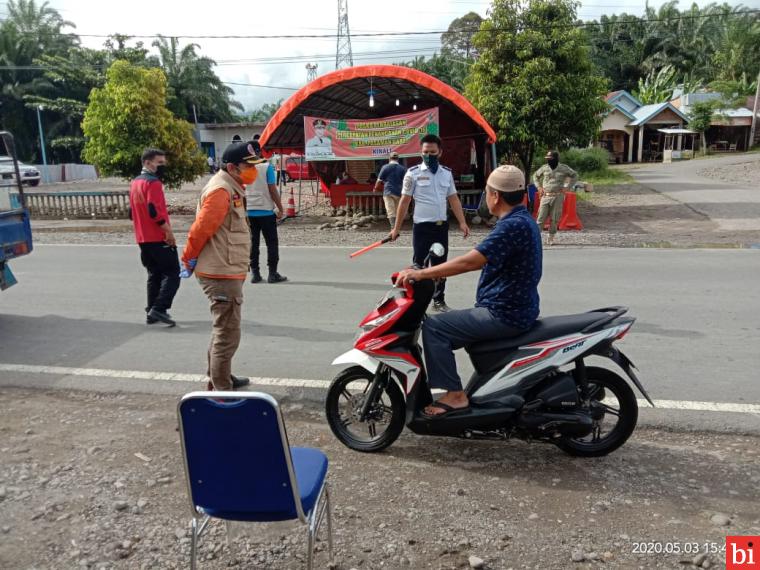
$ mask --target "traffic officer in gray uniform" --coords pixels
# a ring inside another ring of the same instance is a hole
[[[413,263],[421,267],[432,245],[437,242],[445,247],[444,257],[431,260],[434,266],[446,261],[448,254],[448,236],[447,205],[451,207],[453,213],[465,238],[469,236],[470,230],[466,222],[461,202],[455,188],[452,171],[439,163],[442,152],[441,140],[437,135],[429,134],[421,138],[421,152],[423,160],[421,164],[408,169],[402,183],[402,196],[398,206],[395,224],[389,235],[392,241],[397,238],[413,197],[415,202],[412,233]],[[433,300],[433,309],[439,312],[445,312],[449,310],[444,298],[445,288],[445,278],[437,282]]]
[[[548,241],[547,245],[553,245],[563,207],[565,187],[571,190],[577,181],[578,176],[576,172],[568,166],[559,162],[559,153],[555,151],[548,151],[545,157],[546,163],[535,172],[533,180],[537,187],[540,199],[540,204],[537,216],[537,222],[539,229],[543,231],[544,223],[548,216],[551,220]]]

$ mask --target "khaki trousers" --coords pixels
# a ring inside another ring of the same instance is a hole
[[[236,279],[215,279],[203,277],[198,278],[204,292],[208,297],[213,321],[211,339],[208,351],[208,364],[207,373],[215,390],[232,390],[232,370],[231,365],[232,359],[239,345],[241,337],[241,311],[243,300],[243,288],[244,280]]]
[[[388,219],[392,229],[394,226],[399,203],[401,197],[389,194],[383,196],[384,203]]]
[[[541,231],[543,231],[544,223],[547,217],[550,217],[550,234],[556,234],[563,207],[564,195],[560,194],[545,194],[541,197],[539,209],[537,216],[537,223]]]

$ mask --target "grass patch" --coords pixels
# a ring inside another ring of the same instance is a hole
[[[604,169],[587,172],[583,172],[579,174],[579,180],[585,182],[589,182],[596,186],[606,186],[630,183],[635,182],[631,175],[624,171],[619,169],[606,168]]]

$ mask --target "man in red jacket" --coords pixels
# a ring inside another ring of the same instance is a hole
[[[175,322],[168,313],[180,284],[180,270],[175,238],[170,223],[161,180],[166,168],[166,153],[160,149],[150,148],[142,152],[142,173],[131,182],[130,191],[130,217],[133,222],[135,237],[141,252],[141,260],[148,273],[147,289],[146,324],[161,322],[174,327]]]

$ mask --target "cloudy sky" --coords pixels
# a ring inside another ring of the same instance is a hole
[[[230,35],[331,35],[337,30],[337,0],[282,0],[269,2],[217,0],[202,7],[198,3],[175,0],[133,0],[126,2],[79,0],[48,0],[49,4],[60,11],[64,18],[73,22],[79,35],[104,35],[115,33],[146,36],[160,33],[167,36]],[[263,85],[277,88],[230,85],[236,92],[235,97],[249,109],[286,97],[306,82],[306,62],[318,63],[318,75],[334,70],[336,41],[334,36],[321,38],[255,39],[181,39],[182,43],[191,41],[200,45],[200,53],[218,61],[217,74],[229,84]],[[437,0],[433,1],[407,0],[349,0],[349,20],[352,33],[445,30],[453,19],[473,10],[486,17],[490,0]],[[355,64],[401,62],[419,55],[430,55],[440,47],[439,35],[433,34],[426,36],[391,38],[353,37],[352,44]],[[624,12],[642,14],[646,0],[587,0],[580,5],[579,16],[585,20],[596,19],[601,15]],[[83,45],[101,48],[104,39],[99,37],[82,37]],[[760,0],[747,0],[741,3],[748,8],[760,9]],[[0,19],[6,14],[5,0],[0,0]],[[661,6],[662,0],[654,0],[651,5]],[[690,4],[682,1],[682,8]],[[151,39],[144,39],[147,46]]]

